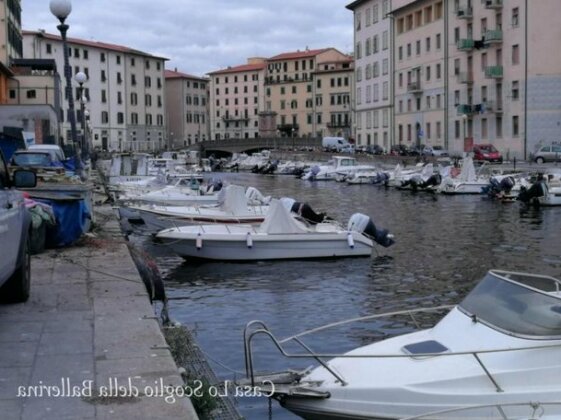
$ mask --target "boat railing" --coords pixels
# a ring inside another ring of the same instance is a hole
[[[402,418],[399,420],[433,420],[437,418],[449,419],[451,414],[465,413],[467,411],[496,408],[498,417],[492,417],[494,418],[505,420],[513,419],[504,412],[506,408],[526,407],[529,409],[529,413],[526,418],[532,420],[541,418],[545,413],[547,407],[554,406],[561,406],[561,402],[546,402],[529,401],[525,402],[521,402],[494,404],[473,405],[456,407],[443,410],[435,411],[409,417]],[[521,418],[518,414],[515,418]]]
[[[415,353],[414,355],[406,353],[392,354],[348,354],[316,353],[302,341],[302,337],[332,328],[357,322],[366,321],[398,316],[408,316],[417,329],[421,328],[417,315],[427,313],[453,309],[455,305],[443,305],[438,307],[398,311],[355,318],[332,323],[305,331],[282,339],[277,339],[264,322],[257,320],[250,321],[246,326],[243,333],[246,376],[251,382],[251,386],[255,386],[255,375],[252,343],[256,336],[267,336],[283,356],[290,359],[314,359],[320,364],[344,387],[347,383],[340,373],[335,372],[324,359],[341,358],[354,358],[358,359],[371,358],[381,359],[386,358],[422,358],[463,356],[472,355],[498,392],[503,392],[502,388],[484,363],[480,356],[484,354],[500,353],[540,349],[557,348],[561,347],[561,342],[554,344],[547,344],[523,347],[512,347],[496,349],[461,351],[453,352],[449,351],[437,353]],[[294,342],[304,349],[306,353],[289,353],[283,346],[290,342]]]

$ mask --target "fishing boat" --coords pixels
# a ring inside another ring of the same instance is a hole
[[[238,224],[242,223],[251,224],[263,222],[269,206],[265,205],[250,205],[244,187],[236,185],[228,185],[220,192],[217,205],[186,206],[169,206],[153,204],[132,204],[127,206],[130,211],[136,213],[135,217],[141,218],[150,230],[159,230],[191,223],[215,223]]]
[[[258,226],[217,224],[178,227],[164,230],[157,234],[156,238],[166,244],[178,255],[185,258],[200,258],[204,259],[242,261],[261,260],[370,256],[375,242],[386,247],[393,245],[393,236],[386,230],[377,229],[369,217],[357,213],[351,217],[347,230],[334,222],[325,222],[314,224],[309,224],[293,216],[288,208],[279,200],[273,200],[263,223]]]
[[[419,309],[365,317],[331,324],[280,340],[260,320],[249,323],[244,332],[248,383],[270,393],[287,409],[307,419],[422,419],[426,420],[461,419],[471,420],[488,419],[560,419],[561,413],[561,280],[548,276],[491,269],[469,295],[457,306],[432,308],[450,311],[434,327],[393,337],[360,347],[342,355],[325,354],[314,351],[304,340],[307,335],[359,321],[382,323],[382,317],[399,322],[395,317],[407,317],[412,328],[422,323],[430,309]],[[316,368],[271,376],[255,376],[252,349],[253,338],[269,336],[286,358],[309,358],[321,364]],[[296,343],[303,351],[291,354],[285,348],[288,343]]]

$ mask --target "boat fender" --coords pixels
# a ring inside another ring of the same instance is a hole
[[[196,242],[196,246],[197,250],[200,250],[202,248],[203,242],[201,233],[198,233],[197,235]]]
[[[247,236],[246,240],[247,246],[250,250],[251,249],[253,245],[253,241],[250,232],[247,232]]]
[[[348,244],[351,249],[354,249],[354,239],[352,233],[353,232],[348,232],[347,236],[347,240]]]

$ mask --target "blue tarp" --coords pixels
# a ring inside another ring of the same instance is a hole
[[[48,204],[52,206],[56,220],[56,226],[48,228],[47,232],[46,243],[46,247],[62,247],[71,245],[77,241],[85,230],[87,221],[91,218],[90,213],[87,208],[84,200],[54,200],[38,199],[35,201],[40,201]]]

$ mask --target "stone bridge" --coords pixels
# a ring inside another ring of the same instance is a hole
[[[307,150],[321,147],[321,139],[309,138],[274,137],[272,138],[239,138],[219,140],[213,140],[201,142],[193,146],[195,148],[199,147],[201,151],[209,153],[214,152],[232,153],[251,152],[265,149],[296,150]]]

